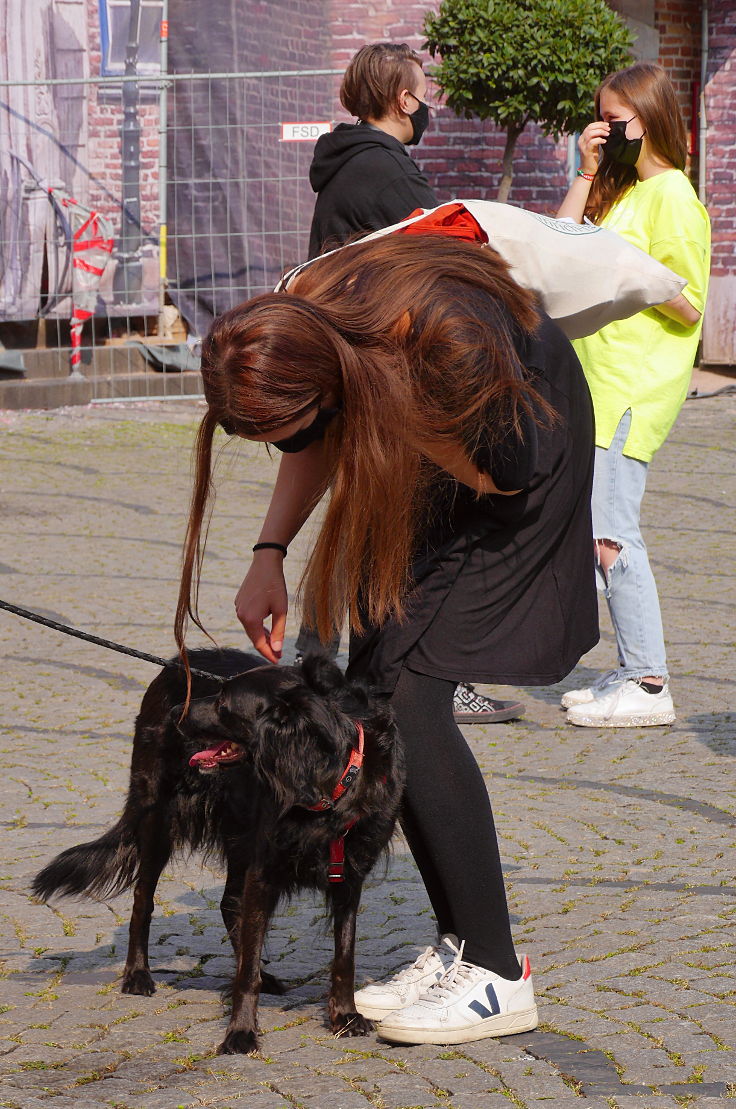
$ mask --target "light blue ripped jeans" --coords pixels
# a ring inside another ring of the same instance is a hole
[[[596,541],[609,540],[621,548],[607,575],[601,566],[596,549],[596,577],[598,589],[606,596],[617,642],[619,667],[617,677],[635,679],[660,676],[667,680],[666,651],[657,589],[640,529],[640,511],[649,464],[622,454],[631,422],[631,410],[622,417],[609,449],[596,447],[592,499],[593,534]]]

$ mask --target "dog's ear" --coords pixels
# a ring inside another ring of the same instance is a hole
[[[352,723],[331,707],[328,700],[314,694],[303,686],[283,690],[257,717],[255,731],[254,765],[263,780],[267,782],[284,810],[295,804],[309,805],[331,790],[343,765],[345,753],[353,730]]]
[[[301,666],[301,674],[306,685],[313,691],[321,695],[329,695],[343,688],[345,681],[343,673],[327,654],[317,652],[306,656],[303,660]]]

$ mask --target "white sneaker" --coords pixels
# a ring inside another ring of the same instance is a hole
[[[409,1044],[427,1043],[440,1045],[457,1044],[528,1031],[537,1027],[538,1019],[529,960],[524,954],[520,959],[522,977],[517,981],[507,980],[494,973],[462,960],[462,944],[451,966],[439,980],[429,987],[415,1003],[389,1015],[379,1023],[376,1030],[379,1037],[390,1042]]]
[[[630,679],[622,683],[618,683],[608,691],[601,694],[591,702],[570,708],[567,713],[566,721],[577,726],[606,728],[655,726],[671,724],[677,719],[667,683],[658,694],[651,694],[642,688],[639,682]]]
[[[563,695],[560,702],[562,707],[566,709],[579,705],[589,703],[609,690],[611,685],[621,681],[618,677],[618,671],[612,670],[601,675],[588,687],[569,691]]]
[[[427,988],[442,977],[446,969],[441,946],[428,946],[410,966],[406,967],[384,982],[370,984],[355,992],[356,1010],[366,1018],[379,1021],[390,1013],[413,1004]],[[447,935],[442,938],[454,955],[457,950],[457,936]]]

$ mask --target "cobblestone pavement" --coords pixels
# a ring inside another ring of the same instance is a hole
[[[308,896],[284,907],[275,920],[267,946],[272,969],[290,984],[288,994],[261,999],[262,1053],[256,1057],[216,1057],[227,1016],[220,992],[233,968],[218,912],[222,875],[194,858],[171,865],[160,883],[150,945],[158,992],[151,998],[121,996],[117,980],[124,957],[130,898],[37,905],[29,897],[30,878],[60,849],[98,836],[122,808],[133,720],[153,667],[0,613],[2,724],[1,1107],[152,1109],[203,1106],[257,1109],[490,1109],[538,1105],[630,1107],[723,1104],[736,1096],[732,777],[736,752],[733,670],[735,446],[736,398],[689,401],[675,432],[653,465],[645,516],[664,609],[679,720],[672,728],[601,732],[565,725],[558,696],[615,661],[607,615],[601,644],[559,688],[524,690],[527,712],[522,722],[465,729],[488,782],[498,823],[517,943],[532,959],[542,1021],[537,1032],[455,1048],[386,1046],[375,1037],[336,1041],[323,1023],[330,948],[319,903]],[[155,654],[168,654],[190,475],[189,454],[198,408],[170,403],[0,414],[0,501],[4,520],[0,567],[0,597]],[[204,573],[200,610],[219,642],[244,644],[231,606],[270,490],[274,466],[263,448],[231,444],[220,457],[219,491]],[[411,859],[398,841],[388,873],[374,873],[359,917],[358,980],[385,975],[411,959],[434,935],[430,911]],[[288,569],[294,585],[307,538],[290,554]]]

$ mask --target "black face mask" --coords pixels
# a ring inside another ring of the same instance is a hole
[[[270,444],[283,453],[298,453],[314,442],[322,439],[327,426],[342,409],[338,408],[319,408],[314,420],[306,427],[300,430],[290,437],[278,441],[274,441]]]
[[[412,136],[407,145],[415,145],[419,143],[430,121],[430,114],[428,105],[412,94],[417,101],[419,106],[413,113],[408,113],[412,123]]]
[[[627,166],[635,166],[641,152],[643,135],[637,139],[628,139],[626,135],[626,128],[629,121],[618,120],[610,123],[610,132],[602,147],[604,154],[610,161]]]

